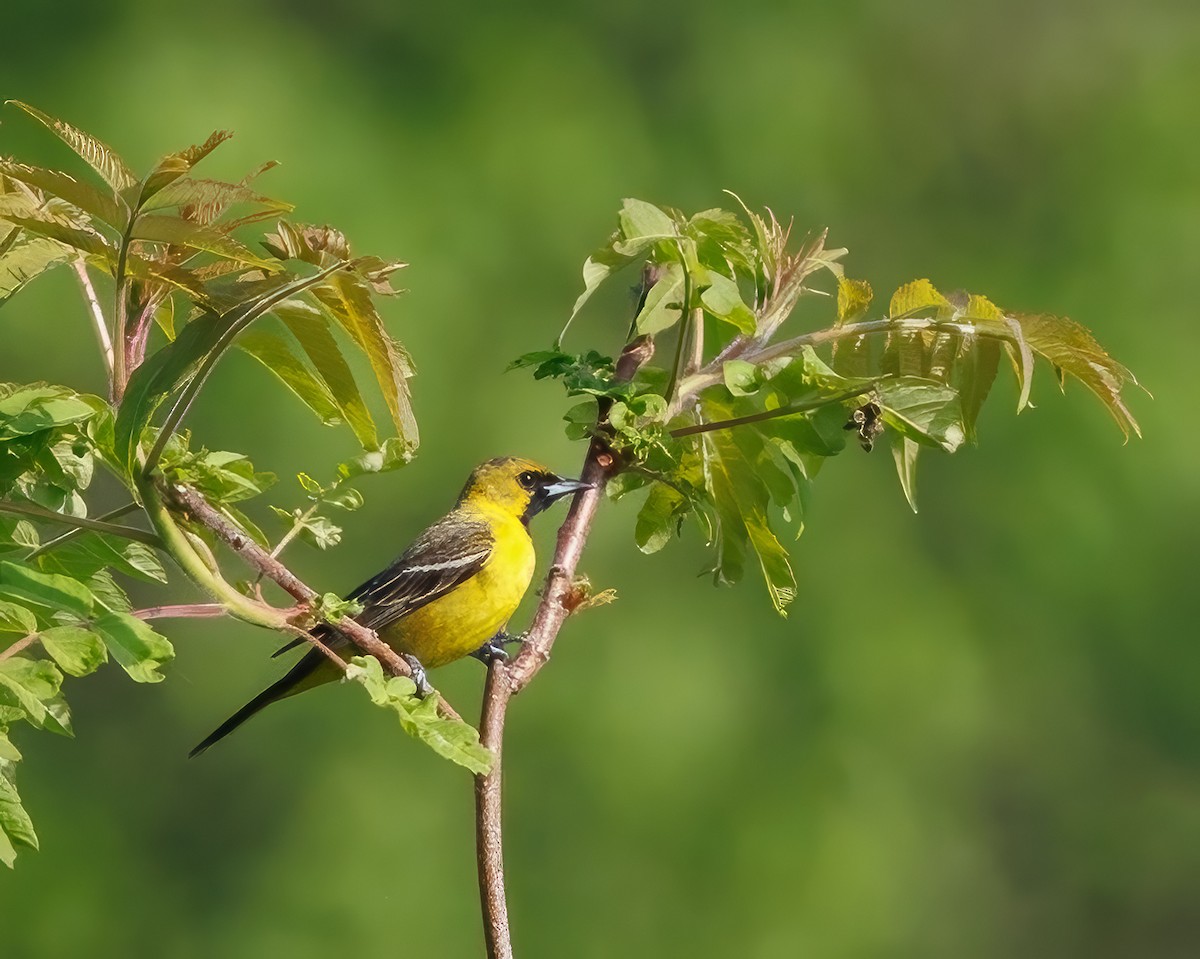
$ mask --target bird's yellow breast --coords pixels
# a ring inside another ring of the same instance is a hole
[[[381,632],[381,638],[395,649],[414,655],[426,668],[435,668],[468,655],[489,640],[506,625],[520,603],[531,581],[535,564],[534,548],[526,527],[511,514],[477,508],[489,524],[494,538],[491,554],[479,572],[444,596],[420,608]]]

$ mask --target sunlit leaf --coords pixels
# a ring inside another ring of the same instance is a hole
[[[258,255],[232,236],[215,229],[190,222],[181,218],[159,215],[143,215],[136,220],[133,229],[133,238],[161,242],[176,246],[185,246],[269,271],[280,269],[278,262]]]
[[[294,353],[288,341],[278,334],[268,330],[252,330],[243,334],[238,341],[238,347],[257,360],[272,373],[295,395],[314,412],[324,425],[336,425],[340,420],[340,412],[327,385],[307,364]]]
[[[70,226],[53,220],[16,216],[5,216],[4,220],[20,227],[29,233],[44,237],[103,260],[110,260],[114,255],[112,248],[102,235],[88,228]]]
[[[1127,438],[1132,434],[1141,436],[1140,427],[1123,399],[1122,392],[1126,385],[1138,383],[1132,373],[1108,354],[1085,327],[1067,318],[1046,314],[1017,314],[1013,317],[1032,350],[1046,359],[1058,370],[1077,379],[1098,397]]]
[[[684,311],[685,276],[683,265],[676,263],[670,263],[665,266],[663,273],[647,293],[643,306],[635,321],[638,332],[644,335],[652,335],[670,327],[680,320]]]
[[[48,269],[69,259],[71,251],[58,242],[42,237],[34,237],[23,242],[15,244],[0,256],[0,305],[30,281]]]
[[[729,323],[745,334],[754,334],[758,320],[743,300],[736,282],[718,272],[709,272],[709,287],[701,295],[701,300],[707,312],[719,319]]]
[[[106,193],[63,172],[20,163],[0,157],[0,174],[22,182],[59,198],[115,228],[123,229],[128,217],[110,191]]]
[[[163,157],[143,182],[138,203],[138,208],[145,208],[149,200],[190,172],[193,166],[233,135],[230,131],[214,131],[203,144],[192,146],[184,150]]]
[[[386,402],[399,436],[411,445],[418,443],[417,424],[411,408],[411,399],[407,380],[412,374],[411,359],[387,332],[365,285],[353,277],[338,275],[331,278],[330,283],[313,290],[318,299],[366,354]]]
[[[342,355],[341,350],[329,327],[327,318],[319,310],[299,300],[290,300],[277,305],[273,311],[284,323],[299,343],[329,389],[336,406],[362,446],[370,450],[379,444],[375,424],[356,383],[352,371]]]
[[[486,774],[490,769],[494,758],[491,752],[479,743],[478,732],[465,722],[446,719],[437,714],[437,696],[418,699],[415,694],[416,689],[411,679],[404,677],[386,678],[378,661],[371,657],[353,657],[346,679],[362,683],[375,704],[394,711],[404,731],[419,739],[440,755],[477,774]]]
[[[36,119],[53,132],[97,172],[108,185],[118,192],[133,186],[137,180],[124,162],[112,149],[98,139],[21,101],[10,100],[6,102],[17,106]]]

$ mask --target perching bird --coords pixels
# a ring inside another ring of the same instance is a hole
[[[354,618],[399,652],[416,658],[423,667],[434,668],[476,652],[484,657],[503,653],[502,632],[532,580],[536,555],[527,527],[530,518],[560,498],[590,487],[587,483],[564,479],[529,460],[507,456],[485,462],[473,471],[452,511],[422,532],[392,565],[354,590],[349,597],[365,607]],[[271,703],[341,677],[341,671],[319,649],[310,649],[287,674],[241,708],[190,752],[196,756]],[[355,654],[352,645],[339,633],[323,623],[313,632],[343,657]],[[305,642],[299,638],[279,652]]]

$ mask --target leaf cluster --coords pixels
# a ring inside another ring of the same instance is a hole
[[[147,625],[126,594],[126,579],[166,585],[165,553],[236,615],[263,612],[257,621],[284,624],[285,615],[264,603],[259,585],[225,583],[223,544],[208,528],[168,509],[163,490],[189,486],[253,541],[276,557],[296,538],[325,550],[338,542],[342,533],[329,514],[362,505],[355,481],[409,463],[419,441],[408,388],[414,367],[406,351],[386,330],[377,302],[398,292],[392,283],[403,262],[355,254],[344,234],[332,227],[298,224],[286,218],[293,206],[262,193],[257,183],[271,162],[235,181],[200,177],[195,168],[231,136],[225,130],[163,158],[142,176],[100,139],[22,102],[9,101],[64,142],[81,161],[79,174],[0,157],[0,307],[36,278],[56,268],[73,269],[85,298],[83,316],[94,329],[110,388],[105,398],[50,384],[0,384],[0,859],[11,865],[15,844],[36,845],[36,836],[15,789],[14,764],[20,756],[8,733],[18,722],[69,735],[71,717],[62,694],[63,676],[84,677],[112,657],[138,682],[157,682],[173,653],[169,641]],[[247,456],[195,443],[184,421],[217,364],[235,348],[252,358],[327,425],[346,425],[358,448],[326,485],[300,473],[303,507],[274,509],[288,524],[281,536],[269,536],[246,504],[275,484],[275,475],[257,470]],[[377,419],[355,372],[352,351],[360,352],[382,397],[387,420]],[[311,616],[331,620],[353,613],[354,607],[327,593]],[[104,513],[98,503],[126,503]]]
[[[613,498],[646,488],[635,529],[637,544],[646,553],[662,549],[690,518],[712,548],[711,573],[719,584],[736,582],[751,563],[759,568],[775,608],[783,614],[797,587],[785,541],[801,532],[813,481],[826,460],[844,450],[851,435],[869,452],[882,434],[891,448],[903,491],[915,510],[916,463],[923,448],[952,453],[968,440],[976,442],[979,414],[1006,356],[1018,382],[1018,411],[1028,405],[1036,356],[1050,363],[1060,387],[1068,377],[1079,380],[1101,401],[1127,437],[1139,431],[1123,393],[1135,380],[1080,324],[1057,316],[1007,312],[979,294],[941,292],[923,278],[894,291],[883,314],[872,315],[873,292],[866,282],[846,277],[843,250],[828,247],[825,232],[811,233],[792,246],[791,231],[770,212],[711,210],[692,215],[628,198],[618,214],[618,229],[583,265],[583,289],[553,349],[523,355],[512,366],[532,368],[535,378],[559,378],[570,395],[591,397],[565,414],[569,437],[604,436],[625,468],[608,487]],[[617,381],[612,358],[593,350],[573,355],[562,347],[567,330],[600,284],[626,267],[643,267],[640,299],[628,336],[654,339],[656,362],[642,367],[631,381]],[[797,307],[805,301],[824,304],[825,327],[795,330]]]

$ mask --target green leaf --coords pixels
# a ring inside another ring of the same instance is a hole
[[[32,611],[18,604],[0,600],[0,634],[9,633],[21,637],[34,633],[37,629],[37,621]]]
[[[786,616],[786,606],[795,598],[795,580],[787,552],[770,528],[767,512],[769,494],[760,476],[763,468],[760,440],[752,462],[739,445],[732,431],[716,431],[704,435],[712,453],[710,459],[710,490],[720,523],[720,536],[718,545],[719,575],[730,583],[740,577],[746,545],[754,550],[775,609]],[[743,433],[741,439],[748,444],[754,444],[753,433]]]
[[[626,198],[618,217],[621,233],[625,243],[618,251],[629,254],[631,243],[635,245],[641,242],[673,238],[679,235],[675,221],[667,212],[656,206],[647,202],[633,198]]]
[[[29,233],[44,237],[80,251],[90,256],[96,257],[105,262],[109,262],[113,257],[113,250],[102,235],[88,228],[76,227],[51,220],[16,216],[4,216],[6,221],[20,227]]]
[[[64,672],[71,676],[82,677],[93,672],[107,661],[107,652],[102,639],[90,630],[75,626],[59,626],[43,630],[39,636],[40,643]]]
[[[678,263],[668,263],[664,268],[663,273],[647,294],[642,308],[635,321],[637,330],[641,335],[652,335],[669,328],[679,321],[684,314],[685,306],[682,301],[685,294],[686,283],[684,267]]]
[[[93,531],[89,531],[37,558],[42,571],[62,574],[78,580],[86,580],[102,569],[110,568],[129,576],[151,582],[167,583],[167,576],[155,552],[144,544]]]
[[[437,714],[437,695],[418,700],[412,680],[406,677],[385,678],[380,664],[372,657],[354,657],[346,674],[348,680],[359,682],[364,686],[374,703],[395,712],[405,732],[419,739],[440,755],[477,774],[486,774],[491,768],[494,758],[493,754],[479,743],[478,732],[465,722],[446,719]]]
[[[919,444],[906,435],[894,435],[891,439],[891,447],[899,479],[908,504],[915,514],[918,510],[916,499],[916,473],[917,461],[921,448]]]
[[[115,228],[123,230],[128,217],[111,193],[103,193],[90,184],[77,180],[64,172],[18,163],[10,159],[0,158],[0,174],[34,187],[46,193],[59,198]]]
[[[269,271],[278,271],[281,267],[277,261],[259,256],[235,238],[216,229],[192,223],[181,218],[159,215],[143,215],[135,221],[132,236],[136,239],[155,241],[211,253],[221,257]]]
[[[327,518],[319,515],[313,515],[302,524],[299,536],[311,545],[323,550],[336,546],[340,542],[343,530]]]
[[[0,843],[0,858],[7,866],[12,867],[15,857],[12,842],[38,849],[38,840],[30,818],[23,807],[15,786],[8,777],[0,773],[0,832],[5,838]]]
[[[598,250],[589,256],[584,264],[582,272],[584,283],[584,290],[575,301],[570,315],[555,343],[556,348],[560,348],[568,328],[584,305],[603,281],[634,261],[635,257],[617,253],[610,244]]]
[[[165,678],[158,669],[175,657],[171,642],[156,632],[142,620],[125,613],[113,612],[99,618],[91,626],[103,639],[110,653],[134,681],[145,683],[157,683]]]
[[[144,180],[140,194],[138,208],[145,208],[150,199],[191,171],[196,164],[233,135],[228,131],[216,131],[202,144],[165,156]]]
[[[106,610],[116,612],[128,612],[132,610],[132,605],[127,595],[116,583],[110,572],[103,570],[90,577],[86,584],[91,591],[99,607]]]
[[[65,611],[82,618],[87,617],[92,611],[94,600],[90,590],[84,584],[66,576],[37,572],[28,567],[7,562],[0,562],[0,598],[15,600],[44,608],[52,612]]]
[[[336,263],[309,276],[288,280],[287,276],[272,277],[266,285],[220,315],[207,313],[189,323],[175,340],[156,352],[136,370],[131,378],[117,418],[114,445],[132,473],[141,434],[163,397],[181,384],[183,388],[156,441],[156,452],[169,439],[180,423],[212,369],[240,332],[257,318],[298,293],[321,282],[337,271],[345,268],[345,264]]]
[[[839,275],[837,293],[837,325],[842,325],[859,321],[865,314],[873,298],[873,292],[871,286],[866,281],[850,279]]]
[[[61,674],[53,664],[45,660],[36,660],[18,655],[0,661],[0,704],[14,705],[23,710],[29,723],[56,731],[54,718],[49,715],[47,703],[58,696],[62,680]]]
[[[359,443],[367,450],[378,447],[378,438],[375,424],[356,383],[353,374],[329,328],[328,320],[319,310],[299,300],[289,300],[276,306],[273,312],[286,326],[299,343],[328,388],[342,417],[354,433]]]
[[[753,335],[756,329],[757,320],[752,310],[746,305],[736,282],[718,272],[709,272],[709,286],[701,295],[701,300],[708,313],[719,319],[729,323],[745,334]]]
[[[928,315],[933,316],[951,309],[951,304],[932,284],[928,279],[918,279],[902,285],[892,295],[889,307],[889,316],[893,318],[910,317],[918,315]]]
[[[963,416],[958,394],[955,389],[933,382],[910,377],[899,377],[880,381],[877,390],[879,405],[882,409],[885,422],[908,438],[927,445],[937,446],[952,454],[965,440]]]
[[[296,396],[315,413],[323,425],[335,425],[341,421],[340,412],[327,385],[307,364],[294,353],[288,341],[282,336],[274,332],[262,330],[250,330],[239,338],[237,345],[269,370]]]
[[[413,460],[414,452],[400,437],[389,437],[378,450],[370,450],[355,458],[338,466],[337,471],[340,479],[345,480],[366,474],[386,472],[405,466]]]
[[[262,207],[264,214],[286,213],[293,209],[292,204],[272,199],[249,189],[245,185],[210,179],[189,178],[178,180],[165,188],[143,204],[143,209],[151,210],[177,207],[185,219],[202,224],[208,224],[214,221],[228,208],[237,204],[251,204]]]
[[[0,727],[0,770],[3,762],[18,762],[21,758],[21,754],[9,739],[5,728]]]
[[[1046,314],[1015,314],[1013,318],[1031,349],[1049,361],[1060,373],[1060,385],[1064,374],[1074,377],[1095,394],[1111,415],[1127,439],[1131,434],[1141,437],[1140,427],[1123,399],[1122,392],[1126,385],[1138,383],[1132,373],[1108,354],[1085,327],[1067,318]]]
[[[38,385],[19,388],[0,400],[0,443],[19,437],[80,423],[94,416],[104,404],[96,398],[78,395],[63,387]]]
[[[725,386],[734,396],[746,396],[756,393],[762,385],[764,381],[762,369],[758,365],[745,361],[736,359],[725,361],[722,365],[722,373]]]
[[[332,277],[329,283],[313,290],[318,299],[366,354],[393,419],[398,435],[413,447],[418,443],[418,432],[407,381],[413,372],[410,358],[386,330],[372,300],[369,289],[360,279],[340,274]]]
[[[54,240],[36,236],[26,241],[16,244],[0,255],[0,306],[33,279],[50,268],[69,259],[71,255],[70,250]]]
[[[134,176],[122,159],[108,146],[96,138],[21,101],[11,100],[6,102],[16,105],[43,124],[60,138],[99,174],[110,187],[119,192],[133,186],[136,181]]]
[[[690,506],[685,496],[672,486],[659,482],[652,487],[638,515],[635,528],[635,540],[638,547],[644,553],[651,554],[661,550],[677,532],[679,522]]]

